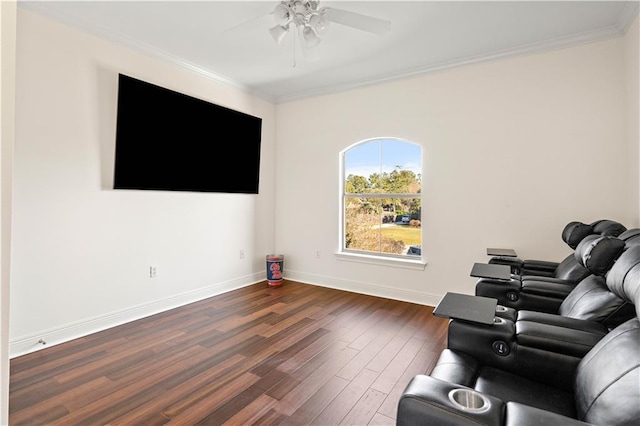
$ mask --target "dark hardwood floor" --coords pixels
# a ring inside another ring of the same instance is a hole
[[[430,372],[439,354],[446,344],[447,320],[433,316],[431,307],[286,281],[277,289],[259,283],[10,360],[10,425],[212,425],[365,425],[369,424],[394,425],[399,396],[412,376]]]

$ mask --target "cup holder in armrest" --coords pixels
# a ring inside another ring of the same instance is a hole
[[[507,307],[506,307],[502,305],[497,305],[496,308],[496,312],[503,313],[508,311]]]
[[[495,324],[504,324],[506,322],[505,319],[504,319],[500,317],[494,317],[493,322]]]
[[[457,409],[468,412],[473,412],[477,413],[487,411],[490,406],[489,400],[481,394],[475,391],[468,389],[462,389],[454,389],[448,393],[448,397]]]

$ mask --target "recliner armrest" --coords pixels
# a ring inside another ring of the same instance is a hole
[[[475,425],[481,424],[490,425],[504,425],[505,403],[497,398],[477,392],[470,388],[454,384],[424,375],[418,375],[413,378],[405,389],[399,401],[396,422],[396,426],[407,426],[432,424],[437,425]],[[484,409],[466,409],[456,404],[449,394],[456,389],[463,389],[484,400],[485,405]]]
[[[520,274],[525,275],[546,276],[551,277],[555,276],[556,270],[560,263],[538,260],[524,260],[520,269]]]
[[[517,341],[519,345],[580,358],[584,356],[606,333],[599,329],[589,330],[542,323],[520,319],[515,322]]]
[[[558,302],[558,307],[562,302],[576,286],[575,284],[558,281],[546,281],[543,276],[537,279],[530,279],[532,278],[523,279],[522,284],[522,292],[532,294],[559,299]]]
[[[603,335],[609,332],[608,328],[600,322],[566,317],[560,315],[526,310],[519,310],[517,321],[530,321],[542,324],[552,325],[569,329],[599,333]]]
[[[439,359],[431,372],[432,377],[448,382],[464,386],[472,387],[476,380],[480,366],[477,360],[473,357],[462,352],[446,349],[441,352]]]
[[[534,269],[553,272],[559,265],[559,262],[550,261],[536,260],[531,260],[525,259],[523,262],[523,267],[530,269]]]

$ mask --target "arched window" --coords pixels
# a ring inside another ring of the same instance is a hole
[[[341,153],[341,253],[410,260],[422,260],[421,208],[422,204],[422,149],[420,145],[396,138],[376,138],[360,142],[349,147]]]

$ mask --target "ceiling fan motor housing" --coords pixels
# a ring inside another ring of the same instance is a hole
[[[322,15],[324,12],[324,8],[318,9],[319,1],[299,0],[291,0],[287,1],[282,1],[276,7],[273,12],[275,23],[281,26],[288,30],[289,25],[292,23],[299,27],[311,27],[314,31],[318,32],[323,30],[327,27],[328,23]]]
[[[277,43],[281,42],[285,35],[291,29],[298,30],[303,41],[303,46],[308,54],[322,42],[319,35],[323,35],[327,32],[330,22],[333,22],[377,34],[382,34],[388,32],[390,27],[390,22],[388,21],[340,9],[329,7],[319,7],[319,0],[282,0],[272,11],[276,25],[268,30]]]

